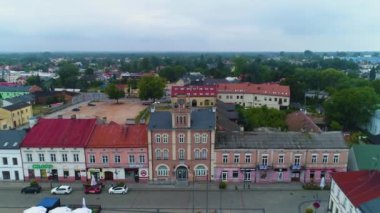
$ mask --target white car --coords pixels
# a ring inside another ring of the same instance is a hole
[[[125,184],[124,186],[116,186],[109,188],[108,192],[110,193],[108,194],[126,194],[128,192],[128,188]]]
[[[70,186],[66,185],[62,185],[57,187],[56,187],[51,190],[51,194],[68,194],[72,192],[72,188]]]

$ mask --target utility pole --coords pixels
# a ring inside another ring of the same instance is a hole
[[[206,178],[207,179],[206,192],[206,213],[208,213],[208,186],[209,188],[208,184],[208,180],[209,182],[208,177],[208,172]]]
[[[195,172],[193,172],[193,186],[192,199],[193,203],[192,212],[195,213]]]

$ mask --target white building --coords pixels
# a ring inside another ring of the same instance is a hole
[[[4,130],[0,132],[0,180],[24,180],[22,161],[20,150],[20,146],[25,136],[25,131],[19,130]]]
[[[276,83],[255,84],[244,82],[246,83],[238,83],[218,84],[217,91],[218,94],[217,99],[222,101],[226,103],[231,103],[238,104],[245,107],[258,107],[267,106],[268,108],[283,109],[288,108],[290,101],[290,90],[289,86],[280,85]]]

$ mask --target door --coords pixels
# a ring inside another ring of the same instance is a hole
[[[176,173],[176,178],[177,180],[186,181],[188,176],[187,173],[187,168],[183,166],[181,166],[177,168]]]
[[[284,172],[280,171],[278,173],[278,181],[283,181],[283,173]]]
[[[227,171],[223,171],[222,174],[222,181],[227,181],[228,173]]]
[[[113,172],[109,171],[105,171],[107,172],[104,172],[105,180],[113,180]]]
[[[250,181],[251,179],[251,175],[250,171],[245,171],[244,174],[244,181]]]
[[[81,180],[80,170],[75,170],[75,175],[74,173],[75,177],[75,180]]]
[[[19,180],[19,172],[17,171],[15,171],[15,180]]]

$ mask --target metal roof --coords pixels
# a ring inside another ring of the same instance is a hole
[[[27,133],[23,130],[0,130],[0,149],[19,149],[20,146],[26,134]]]

